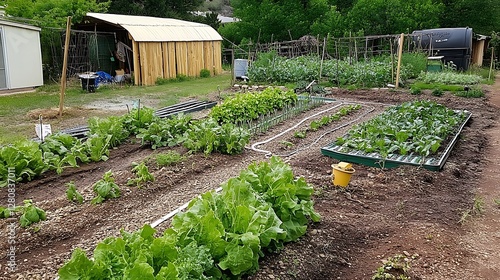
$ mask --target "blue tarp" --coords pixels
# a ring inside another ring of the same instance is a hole
[[[95,86],[97,87],[101,84],[113,83],[113,77],[109,74],[103,71],[98,71],[97,70],[96,75],[98,75],[98,79],[97,77],[95,81]]]

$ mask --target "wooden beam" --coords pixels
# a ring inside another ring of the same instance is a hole
[[[70,37],[71,25],[71,16],[68,16],[67,19],[66,33],[65,42],[64,52],[63,63],[61,81],[60,101],[59,102],[59,117],[62,117],[64,105],[64,101],[66,85],[68,57],[68,53]]]
[[[136,42],[133,38],[132,41],[133,56],[134,66],[134,70],[133,68],[134,74],[134,84],[137,85],[141,85],[140,73],[141,73],[140,59],[139,52],[139,47],[138,42]]]
[[[494,55],[495,49],[493,46],[491,52],[492,53],[491,56],[490,68],[489,71],[488,80],[491,80],[492,76],[491,78],[493,72],[494,60]]]
[[[402,55],[404,39],[404,34],[403,32],[400,36],[399,40],[398,59],[397,69],[396,76],[396,82],[395,86],[396,90],[399,86],[399,84],[401,65]]]

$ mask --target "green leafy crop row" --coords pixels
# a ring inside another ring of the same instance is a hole
[[[249,138],[249,134],[246,130],[238,128],[231,124],[220,125],[210,119],[192,120],[189,116],[179,115],[170,119],[161,119],[155,116],[153,110],[148,108],[133,109],[129,114],[122,117],[111,117],[103,119],[95,118],[90,119],[88,138],[84,141],[66,134],[56,134],[46,137],[43,143],[25,140],[11,145],[0,147],[0,187],[4,187],[9,183],[29,181],[48,170],[54,170],[59,174],[67,167],[77,167],[81,163],[104,161],[109,158],[109,149],[117,146],[127,139],[132,134],[142,139],[143,144],[149,143],[154,150],[158,147],[178,145],[182,143],[192,151],[202,151],[206,154],[213,152],[219,152],[229,154],[241,153]]]
[[[342,107],[339,111],[332,115],[323,117],[319,120],[315,120],[311,122],[309,127],[303,130],[298,131],[294,132],[294,136],[297,138],[305,138],[307,135],[308,131],[316,131],[322,127],[327,125],[331,123],[332,122],[337,121],[341,118],[349,114],[353,111],[358,110],[362,107],[358,104],[356,105],[349,105]]]
[[[348,132],[346,137],[341,137],[336,140],[337,145],[341,145],[343,150],[347,151],[352,150],[358,150],[367,153],[378,153],[384,158],[393,153],[403,155],[412,154],[416,154],[424,157],[437,152],[443,142],[464,120],[466,116],[464,112],[459,112],[449,109],[442,105],[432,101],[421,100],[419,101],[407,102],[395,107],[391,107],[376,117],[366,122],[355,126]]]
[[[389,83],[393,83],[393,74],[394,61],[388,56],[383,57],[369,61],[364,61],[354,62],[350,59],[342,60],[327,60],[321,61],[320,57],[312,56],[304,56],[290,59],[267,53],[260,56],[248,69],[248,75],[250,80],[258,82],[281,83],[318,80],[320,73],[320,67],[322,76],[327,78],[333,83],[340,86],[355,85],[366,87],[378,87],[385,86]],[[422,69],[422,62],[425,66],[425,57],[420,55],[412,54],[405,54],[400,75],[401,79],[404,80],[417,77]]]
[[[427,84],[436,83],[448,85],[471,85],[478,84],[482,81],[482,77],[478,75],[471,74],[459,73],[448,71],[442,72],[423,72],[417,79],[422,82]]]
[[[48,170],[54,170],[58,173],[62,172],[65,167],[77,167],[79,163],[86,163],[93,161],[108,160],[109,151],[111,136],[109,135],[104,138],[96,135],[92,135],[84,142],[76,138],[66,134],[55,134],[47,137],[43,143],[39,143],[27,140],[17,142],[11,145],[5,146],[0,148],[0,187],[4,187],[9,183],[13,183],[23,181],[29,181]]]
[[[357,104],[358,105],[348,105],[344,107],[343,107],[336,113],[330,116],[326,116],[317,121],[312,121],[310,125],[310,130],[315,131],[317,130],[321,127],[327,125],[333,121],[337,121],[342,117],[347,115],[351,112],[355,110],[361,109],[361,105]]]
[[[188,116],[179,115],[170,119],[160,120],[151,124],[147,129],[141,129],[137,137],[142,139],[142,144],[149,143],[154,150],[159,147],[170,146],[183,145],[191,151],[196,152],[202,152],[207,155],[215,152],[219,152],[225,154],[237,154],[242,152],[250,137],[248,130],[240,128],[235,125],[230,123],[220,124],[212,118],[193,120]]]
[[[180,213],[174,217],[170,228],[159,237],[154,237],[155,231],[148,225],[133,233],[121,232],[121,237],[110,237],[98,244],[94,251],[92,260],[88,258],[83,250],[76,249],[67,263],[59,269],[60,280],[73,279],[211,279],[235,279],[258,270],[259,260],[265,252],[279,249],[287,242],[296,240],[305,233],[309,220],[317,222],[321,217],[314,211],[311,199],[313,188],[302,178],[296,179],[290,167],[274,156],[269,162],[254,163],[236,177],[223,184],[221,193],[208,192],[191,201],[186,212]]]
[[[213,107],[210,113],[210,116],[220,123],[233,123],[249,121],[256,119],[260,116],[268,114],[277,110],[281,110],[286,106],[295,104],[297,101],[297,95],[292,91],[283,91],[277,88],[271,88],[271,87],[259,92],[253,93],[239,94],[231,98],[225,99],[223,103]]]
[[[78,163],[87,163],[91,161],[95,162],[108,159],[109,155],[109,149],[118,145],[141,128],[146,127],[154,120],[153,109],[144,108],[140,110],[134,109],[128,114],[122,117],[111,117],[103,119],[93,118],[89,120],[89,129],[88,138],[83,141],[67,134],[60,133],[51,135],[45,138],[43,143],[39,143],[29,140],[20,141],[6,146],[0,147],[0,187],[5,187],[8,183],[12,183],[31,180],[37,176],[49,170],[53,170],[60,174],[65,167],[78,167]]]

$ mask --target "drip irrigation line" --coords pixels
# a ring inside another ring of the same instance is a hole
[[[340,103],[332,107],[314,114],[303,119],[298,123],[292,127],[287,129],[284,131],[272,137],[260,142],[255,143],[249,148],[252,150],[261,153],[265,153],[267,158],[268,157],[272,156],[272,152],[266,150],[258,149],[257,146],[268,143],[269,142],[296,128],[304,122],[309,119],[317,116],[329,111],[337,108],[343,104],[345,103],[343,102]]]
[[[157,226],[173,217],[173,216],[187,208],[190,202],[191,201],[189,201],[164,216],[153,222],[149,225],[153,228],[156,228]],[[217,193],[221,191],[222,189],[222,187],[218,187],[215,191]],[[201,194],[196,197],[201,198]]]
[[[361,104],[368,104],[368,102],[352,102],[340,101],[341,103],[332,107],[312,115],[305,118],[292,127],[272,137],[260,142],[255,143],[249,148],[252,150],[261,153],[265,153],[265,157],[270,157],[274,154],[271,151],[269,151],[257,148],[259,146],[267,143],[275,139],[296,128],[300,125],[307,120],[316,116],[322,114],[338,107],[345,104],[354,104],[352,105]],[[375,107],[369,105],[369,110],[355,119],[334,128],[326,132],[321,135],[314,141],[310,144],[304,147],[298,149],[287,154],[275,154],[275,155],[283,157],[288,157],[293,155],[301,151],[310,147],[315,144],[325,136],[335,131],[345,127],[354,123],[374,111]]]
[[[393,104],[392,104],[376,102],[364,101],[352,101],[348,99],[335,99],[338,101],[345,102],[343,103],[359,104],[376,105],[390,107],[397,106]]]
[[[314,145],[325,136],[331,133],[354,123],[369,114],[375,110],[375,107],[371,106],[370,106],[369,110],[361,115],[355,119],[343,124],[336,127],[328,131],[327,131],[321,135],[314,141],[308,145],[304,147],[295,150],[287,154],[276,154],[277,156],[284,157],[289,157],[301,151],[309,148]],[[348,104],[350,103],[346,103],[344,104]],[[356,103],[352,103],[350,104],[354,104]]]

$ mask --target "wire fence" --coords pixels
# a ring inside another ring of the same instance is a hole
[[[231,61],[228,57],[232,55],[236,58],[240,58],[253,60],[257,57],[259,53],[264,53],[274,51],[280,56],[291,58],[307,55],[323,57],[326,59],[348,59],[354,62],[384,55],[392,55],[396,54],[399,47],[398,44],[401,34],[393,35],[357,36],[337,38],[328,36],[323,38],[308,35],[297,40],[267,43],[254,43],[250,42],[243,45],[236,45],[231,43],[231,48],[224,49],[224,54],[227,63]],[[428,36],[424,35],[403,34],[404,38],[403,52],[423,52],[430,56],[434,54],[435,50],[422,44],[422,36]]]
[[[75,30],[71,30],[68,54],[67,74],[68,78],[77,76],[79,74],[87,72],[103,71],[111,73],[115,70],[114,59],[114,54],[116,47],[116,34],[112,32],[98,32]],[[63,62],[64,44],[66,33],[64,29],[45,29],[42,35],[42,51],[45,57],[44,63],[45,77],[55,81],[60,79]]]

